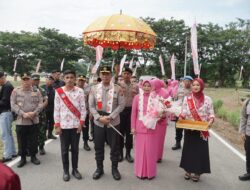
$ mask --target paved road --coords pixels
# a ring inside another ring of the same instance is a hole
[[[79,181],[73,178],[67,183],[62,181],[62,168],[59,145],[59,139],[53,141],[46,146],[47,155],[43,156],[38,156],[42,163],[40,166],[35,166],[29,162],[26,166],[20,169],[15,166],[11,167],[20,175],[23,190],[59,190],[63,189],[94,190],[160,190],[221,190],[250,190],[250,182],[240,182],[237,176],[245,171],[245,162],[241,159],[213,136],[210,139],[210,154],[212,175],[203,175],[199,183],[184,180],[183,176],[184,172],[179,166],[181,151],[172,151],[171,147],[174,143],[174,127],[170,126],[168,129],[165,147],[165,152],[163,162],[158,165],[158,176],[153,180],[138,180],[133,174],[133,164],[124,161],[119,165],[119,169],[122,175],[122,180],[118,181],[113,180],[111,173],[111,164],[109,158],[109,150],[106,146],[106,159],[104,163],[105,175],[100,179],[96,181],[92,180],[92,175],[96,167],[94,158],[93,143],[89,143],[93,150],[87,152],[82,149],[82,143],[79,145],[81,146],[79,156],[79,170],[83,175],[84,179]]]

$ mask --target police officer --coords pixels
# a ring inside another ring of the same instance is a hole
[[[35,92],[33,90],[31,81],[31,77],[29,73],[23,73],[21,76],[22,81],[20,86],[14,89],[11,95],[11,106],[12,110],[17,114],[16,127],[16,131],[19,143],[21,159],[17,166],[18,167],[23,167],[26,163],[26,159],[27,150],[28,148],[31,156],[31,162],[36,165],[40,165],[40,161],[36,158],[38,142],[37,140],[38,136],[38,132],[39,114],[42,110],[43,106],[43,99],[40,91],[39,90]]]
[[[120,126],[121,132],[125,137],[125,143],[124,142],[124,138],[121,138],[121,143],[119,161],[123,161],[123,152],[124,144],[125,144],[126,150],[126,155],[125,157],[127,161],[131,163],[134,161],[130,153],[133,146],[133,137],[131,133],[131,119],[132,103],[134,96],[139,93],[139,90],[136,84],[131,84],[131,79],[133,71],[129,68],[124,66],[122,74],[123,79],[122,81],[118,83],[121,87],[122,88],[125,100],[125,109],[121,112],[120,116],[121,122]]]
[[[46,139],[46,115],[45,108],[47,107],[48,103],[48,97],[47,97],[45,89],[40,87],[39,85],[40,83],[40,75],[37,73],[33,73],[31,76],[32,81],[32,85],[33,91],[34,92],[40,91],[42,95],[43,99],[43,110],[40,112],[39,117],[39,122],[38,126],[39,130],[38,137],[38,143],[39,151],[40,155],[44,155],[46,153],[44,147]]]
[[[88,144],[89,136],[89,117],[88,102],[88,98],[90,89],[86,83],[86,77],[83,75],[79,75],[77,79],[77,87],[78,87],[84,90],[85,97],[85,101],[86,109],[87,113],[85,121],[85,126],[82,131],[82,138],[84,143],[83,147],[86,151],[90,151],[91,149]]]
[[[110,156],[112,163],[112,175],[115,180],[120,180],[121,176],[118,170],[119,143],[119,135],[112,127],[112,125],[115,129],[119,130],[120,118],[119,113],[124,109],[125,103],[121,88],[117,85],[111,82],[112,75],[111,72],[111,67],[103,65],[100,70],[100,75],[102,82],[92,87],[89,97],[89,106],[90,112],[94,118],[94,130],[95,156],[97,168],[93,175],[93,179],[99,179],[103,174],[104,146],[106,138],[111,149]]]

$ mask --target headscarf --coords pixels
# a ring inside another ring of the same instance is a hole
[[[192,85],[194,81],[197,81],[200,85],[200,91],[196,93],[192,91],[193,96],[196,104],[196,107],[199,108],[204,104],[204,94],[203,92],[204,88],[205,84],[204,86],[204,81],[200,78],[196,78],[192,81]]]
[[[152,81],[153,85],[153,89],[151,90],[153,90],[158,94],[160,91],[165,85],[164,81],[163,81],[159,79],[153,79]]]

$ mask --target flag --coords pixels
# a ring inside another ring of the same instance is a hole
[[[113,73],[115,62],[115,58],[113,58],[112,65],[112,71]]]
[[[39,71],[41,63],[41,59],[40,58],[37,64],[36,71],[37,74]]]
[[[120,65],[120,70],[119,75],[123,74],[122,73],[122,70],[124,66],[126,60],[127,54],[125,54],[121,60]]]
[[[133,67],[133,62],[134,56],[133,56],[129,64],[129,68],[132,69]]]
[[[96,63],[92,69],[92,74],[95,74],[97,72],[97,68],[98,69],[102,59],[103,52],[103,48],[104,47],[98,46],[95,48],[96,52]]]
[[[191,29],[191,43],[192,57],[193,59],[194,73],[197,75],[201,74],[200,73],[198,61],[198,57],[197,42],[197,34],[196,23],[194,23]]]
[[[244,70],[243,65],[241,67],[239,80],[241,80],[242,76],[242,71]]]
[[[17,71],[16,70],[17,62],[18,58],[16,58],[14,63],[13,72]]]
[[[175,58],[174,54],[173,54],[170,61],[171,68],[171,72],[172,74],[171,79],[176,80],[175,71]]]
[[[165,72],[163,62],[162,56],[160,54],[159,59],[159,60],[161,68],[162,75],[165,76]]]
[[[63,71],[64,63],[65,60],[64,57],[61,63],[60,70]]]

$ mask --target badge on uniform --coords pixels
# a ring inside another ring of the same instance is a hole
[[[18,102],[18,105],[21,106],[23,105],[22,102]]]
[[[98,101],[97,103],[97,107],[100,111],[102,108],[102,102]]]
[[[37,93],[36,92],[32,92],[31,95],[32,96],[37,96]]]

